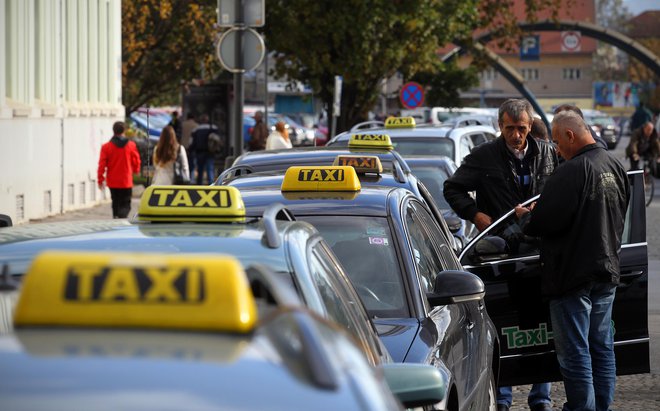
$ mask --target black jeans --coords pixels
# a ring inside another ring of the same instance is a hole
[[[126,218],[130,212],[131,206],[132,188],[110,188],[112,202],[112,206],[113,218]]]

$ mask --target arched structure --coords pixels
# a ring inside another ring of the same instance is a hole
[[[522,22],[517,25],[524,31],[561,31],[574,30],[579,31],[584,35],[614,45],[640,61],[654,72],[656,76],[660,77],[660,58],[638,42],[618,32],[592,23],[567,20],[552,21],[545,20],[533,23]],[[484,49],[492,61],[493,67],[515,87],[533,106],[536,111],[542,118],[549,130],[549,123],[535,97],[531,91],[526,87],[522,78],[513,68],[497,55]],[[476,45],[480,48],[494,37],[492,32],[487,32],[474,39]],[[462,47],[457,47],[442,57],[442,61],[447,61],[466,52]]]

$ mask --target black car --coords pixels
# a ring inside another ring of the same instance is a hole
[[[466,269],[478,275],[486,284],[486,304],[496,326],[501,346],[501,364],[500,381],[502,385],[514,385],[557,380],[561,379],[556,358],[547,303],[543,301],[540,294],[541,272],[538,239],[523,235],[512,210],[480,233],[463,251],[459,259]],[[648,266],[645,212],[642,171],[629,172],[632,194],[625,222],[620,260],[621,282],[617,290],[612,314],[617,375],[649,373],[649,341],[647,307],[648,285]]]
[[[273,203],[281,203],[295,215],[296,219],[311,223],[318,229],[339,259],[376,326],[379,335],[395,361],[409,363],[426,363],[447,371],[449,376],[448,395],[440,409],[494,409],[496,380],[499,372],[498,340],[484,303],[482,282],[474,275],[463,270],[453,250],[425,203],[410,191],[402,188],[361,185],[352,167],[302,167],[290,168],[279,185],[240,187],[248,216],[258,216]],[[338,177],[348,180],[352,172],[351,181],[357,184],[351,188],[335,184]],[[293,178],[310,184],[296,187],[287,182]]]

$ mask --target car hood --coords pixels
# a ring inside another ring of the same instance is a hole
[[[405,362],[407,355],[412,344],[419,332],[420,325],[418,320],[414,318],[404,318],[400,319],[373,319],[378,334],[391,356],[394,362]]]

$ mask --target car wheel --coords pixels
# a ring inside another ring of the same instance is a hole
[[[497,411],[497,388],[495,384],[495,378],[493,370],[491,368],[490,373],[487,403],[487,410],[492,411]]]

